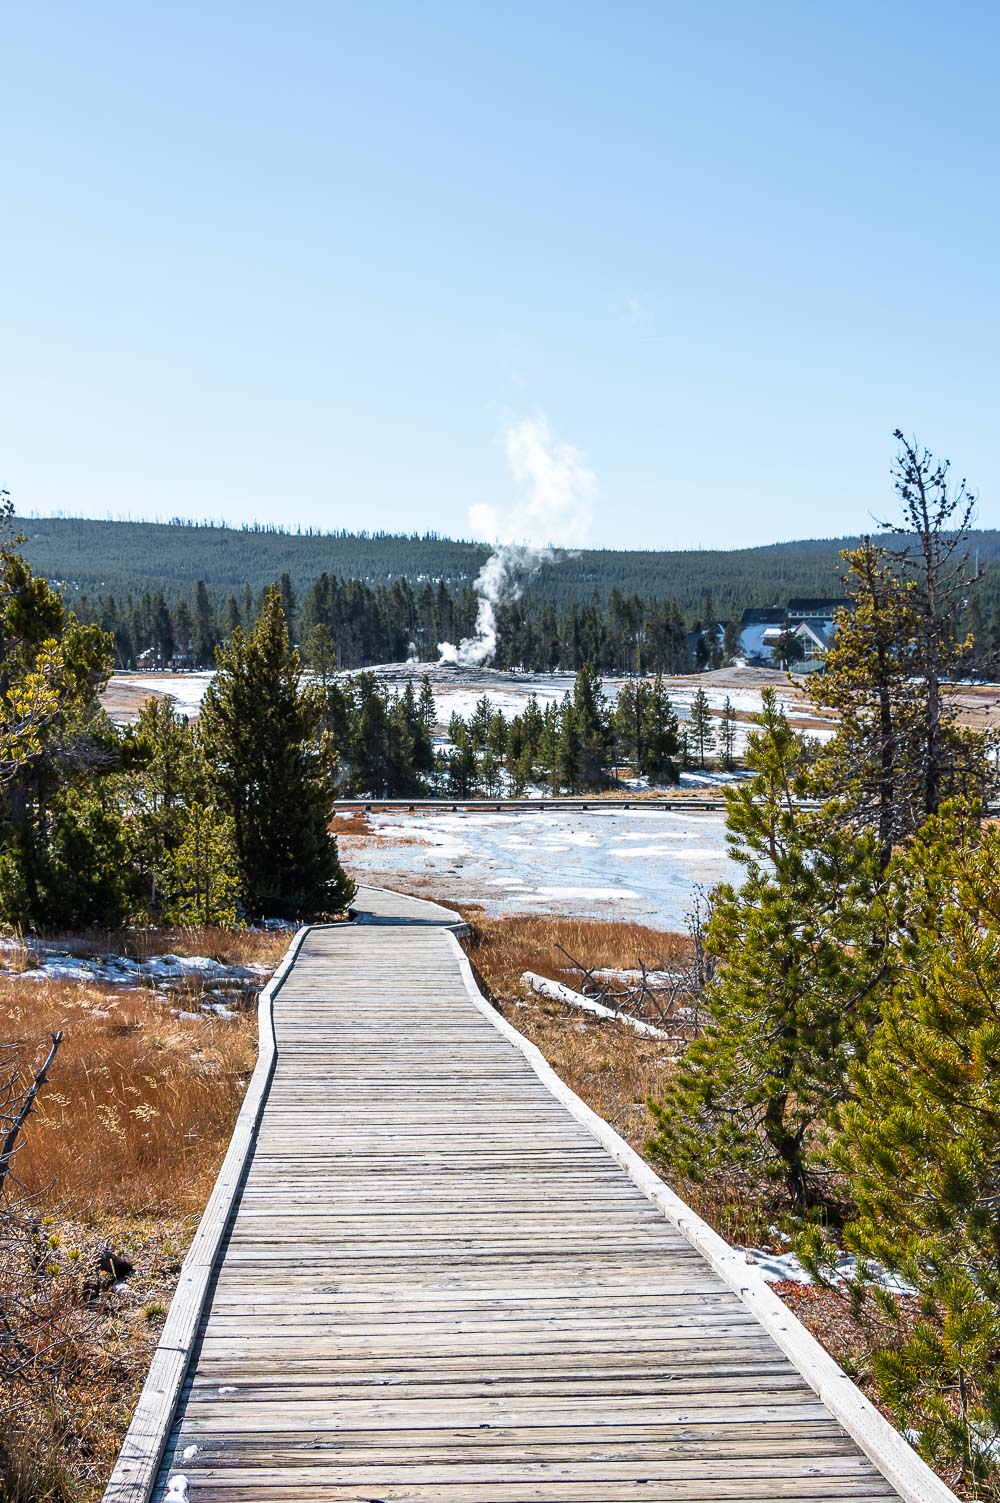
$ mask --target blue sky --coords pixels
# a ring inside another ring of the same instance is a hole
[[[888,468],[897,424],[952,459],[981,492],[980,523],[998,526],[998,125],[994,77],[1000,29],[995,5],[498,3],[70,4],[6,7],[0,28],[4,88],[0,257],[0,478],[22,510],[92,515],[187,516],[470,534],[473,526],[513,532],[532,511],[538,472],[514,474],[510,435],[531,431],[551,457],[588,477],[576,542],[633,547],[727,546],[856,530],[891,507]]]

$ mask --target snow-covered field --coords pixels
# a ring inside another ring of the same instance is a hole
[[[483,696],[509,718],[522,712],[532,696],[542,705],[559,702],[573,690],[574,673],[531,674],[487,669],[458,669],[445,665],[387,664],[371,670],[402,690],[408,680],[418,690],[424,673],[430,678],[439,722],[445,727],[454,713],[467,719]],[[833,723],[825,724],[797,688],[789,685],[786,675],[734,668],[719,672],[667,677],[663,680],[680,721],[689,720],[692,700],[699,688],[703,689],[713,710],[721,712],[727,697],[737,714],[747,715],[761,711],[763,682],[775,687],[779,703],[795,727],[818,739],[828,739],[834,732]],[[614,705],[627,678],[607,675],[602,681],[605,698]],[[737,728],[736,754],[743,754],[748,726],[742,722]]]
[[[128,698],[136,697],[140,699],[154,695],[165,695],[173,701],[173,708],[177,713],[187,716],[196,716],[199,712],[204,695],[215,676],[214,670],[201,672],[167,673],[114,674],[111,686],[134,692]],[[114,704],[109,711],[113,718],[132,718],[116,715]]]
[[[509,718],[522,712],[533,695],[541,705],[560,702],[572,690],[575,677],[572,673],[526,674],[485,669],[457,669],[442,665],[386,664],[372,670],[401,691],[409,680],[417,690],[425,672],[430,676],[439,723],[445,728],[454,714],[468,718],[483,695]],[[182,673],[115,674],[105,698],[112,719],[132,720],[144,698],[154,694],[168,695],[178,713],[197,717],[205,692],[215,676],[212,671]],[[690,717],[691,701],[699,688],[704,689],[712,710],[721,711],[727,697],[739,715],[749,715],[761,709],[761,673],[751,671],[747,685],[740,685],[741,670],[733,669],[718,673],[673,677],[665,680],[672,703],[682,722]],[[790,687],[783,675],[772,676],[778,699],[793,725],[820,740],[833,734],[833,725],[824,725],[797,689]],[[608,677],[602,681],[608,703],[614,704],[626,678]],[[742,755],[748,726],[744,723],[737,725],[736,755]]]
[[[721,814],[635,809],[631,810],[555,811],[516,813],[462,813],[374,814],[369,818],[373,836],[342,835],[340,852],[352,876],[388,886],[401,879],[416,881],[446,901],[481,904],[490,915],[545,912],[640,922],[668,930],[682,930],[696,885],[709,887],[720,880],[740,881],[740,868],[729,858]]]

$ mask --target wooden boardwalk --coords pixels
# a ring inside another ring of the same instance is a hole
[[[141,1488],[121,1466],[106,1496],[120,1501],[168,1495],[198,1503],[380,1503],[613,1503],[617,1500],[793,1500],[949,1498],[915,1459],[915,1487],[892,1487],[836,1420],[756,1316],[552,1091],[471,995],[443,909],[367,889],[360,899],[373,921],[310,931],[274,1003],[277,1061],[248,1169],[219,1258],[159,1470]]]

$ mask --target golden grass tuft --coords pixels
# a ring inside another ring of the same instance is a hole
[[[224,1021],[207,1014],[181,1018],[172,999],[150,992],[124,991],[60,980],[29,981],[0,976],[0,1036],[44,1049],[49,1034],[61,1029],[65,1038],[15,1161],[17,1176],[27,1190],[79,1215],[107,1209],[140,1213],[161,1210],[183,1213],[204,1203],[255,1059],[255,1016],[251,1010]]]
[[[511,990],[521,995],[520,975],[528,969],[573,986],[571,966],[559,945],[584,966],[633,970],[641,960],[651,967],[672,967],[687,958],[690,941],[683,935],[628,922],[549,915],[487,917],[480,908],[462,908],[462,916],[473,925],[474,934],[469,944],[469,956],[491,993]]]
[[[352,809],[335,814],[329,826],[331,832],[338,837],[344,835],[367,836],[373,834],[368,815],[364,810]]]

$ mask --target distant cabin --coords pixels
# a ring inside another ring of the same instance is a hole
[[[803,659],[790,665],[791,672],[810,672],[820,668],[836,633],[836,613],[850,604],[846,598],[819,598],[797,597],[789,600],[785,606],[749,609],[743,613],[740,632],[740,654],[748,664],[756,666],[775,666],[774,649],[785,631],[793,632],[803,646]]]
[[[136,656],[136,667],[141,671],[150,671],[161,672],[165,670],[176,671],[190,671],[194,665],[192,645],[188,643],[177,645],[171,657],[165,659],[157,647],[150,647]]]

